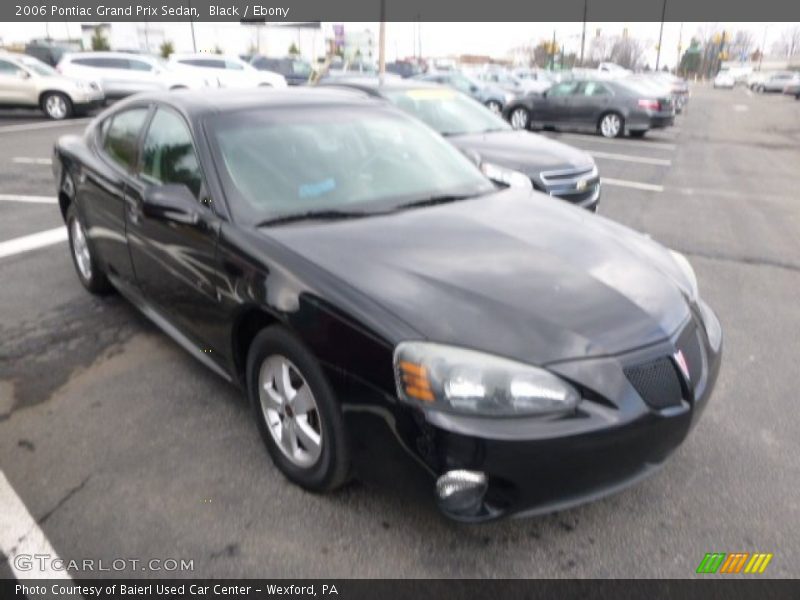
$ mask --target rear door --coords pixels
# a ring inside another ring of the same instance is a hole
[[[161,105],[156,108],[143,139],[137,174],[128,190],[127,237],[137,281],[144,296],[163,314],[198,346],[208,346],[215,330],[219,331],[217,270],[215,257],[220,220],[209,207],[210,203],[191,130],[182,116],[171,108]],[[144,198],[149,188],[178,183],[188,188],[197,201],[199,220],[194,223],[184,223],[164,217],[147,216],[143,208]]]
[[[97,138],[92,142],[97,150],[98,159],[95,164],[84,163],[77,182],[79,204],[89,236],[108,273],[131,285],[135,285],[130,255],[127,245],[125,222],[126,218],[126,188],[131,180],[138,157],[138,143],[150,111],[149,105],[144,104],[114,114],[101,123]]]

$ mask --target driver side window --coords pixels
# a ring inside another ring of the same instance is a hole
[[[202,176],[199,161],[195,151],[191,134],[182,118],[171,110],[159,108],[151,122],[142,147],[141,176],[154,184],[185,184],[197,198],[199,197],[202,184]]]
[[[548,94],[552,97],[561,97],[571,95],[576,88],[576,84],[572,82],[565,82],[554,85],[550,90]]]

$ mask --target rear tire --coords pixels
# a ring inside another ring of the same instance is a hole
[[[90,241],[81,222],[74,203],[70,203],[66,213],[66,223],[68,228],[70,252],[78,277],[82,285],[91,293],[97,295],[106,295],[113,292],[113,287],[100,267],[92,250]]]
[[[248,353],[246,375],[248,395],[261,436],[274,463],[287,479],[312,492],[330,491],[344,484],[349,479],[350,455],[348,440],[340,405],[317,360],[301,341],[279,325],[263,329],[254,339]]]
[[[71,117],[73,113],[73,105],[71,99],[63,93],[57,92],[48,92],[42,96],[41,103],[42,109],[48,118],[55,120],[62,120]]]
[[[603,137],[610,138],[614,138],[621,137],[624,133],[624,118],[618,112],[609,112],[602,115],[598,123],[598,130]]]

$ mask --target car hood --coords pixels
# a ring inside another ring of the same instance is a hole
[[[349,287],[365,295],[407,323],[423,339],[476,349],[539,365],[581,357],[614,354],[662,341],[674,332],[689,316],[689,283],[667,250],[638,233],[539,193],[510,189],[487,196],[431,207],[404,210],[389,215],[328,222],[313,222],[265,228],[261,231],[332,274]]]
[[[503,131],[486,133],[451,136],[447,139],[460,149],[477,153],[482,160],[500,165],[523,173],[538,180],[539,174],[543,171],[553,170],[590,168],[595,165],[593,159],[584,151],[530,132],[522,131]]]

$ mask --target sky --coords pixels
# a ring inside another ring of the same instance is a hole
[[[555,29],[558,43],[563,43],[567,52],[579,52],[582,22],[556,23],[457,23],[424,23],[420,25],[422,40],[422,51],[424,56],[443,56],[463,54],[489,55],[498,58],[504,57],[511,48],[552,38]],[[701,28],[713,25],[720,30],[734,31],[742,29],[751,31],[758,47],[766,35],[766,49],[770,49],[782,31],[793,24],[787,23],[689,23],[665,22],[663,34],[661,64],[673,68],[678,58],[678,43],[680,38],[684,49],[692,36]],[[647,48],[645,62],[654,65],[660,23],[589,22],[587,26],[587,45],[598,29],[605,35],[621,34],[626,27],[631,35],[644,42]],[[415,42],[415,23],[386,23],[388,60],[413,55]],[[44,37],[48,27],[43,23],[0,22],[0,41],[7,43],[25,41],[34,37]],[[51,22],[48,29],[53,37],[62,38],[68,29],[75,38],[79,36],[79,23]],[[225,51],[238,52],[239,40],[235,29],[227,28],[229,39],[224,36],[216,41]],[[378,23],[345,23],[345,30],[371,29],[378,36]],[[164,26],[185,28],[185,24],[171,23]],[[231,48],[226,50],[226,42],[230,42]]]

